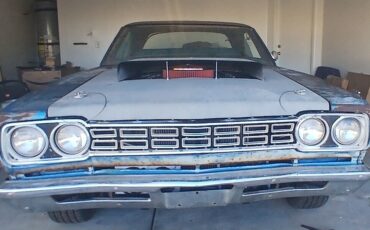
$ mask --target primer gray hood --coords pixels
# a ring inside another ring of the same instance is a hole
[[[68,94],[50,106],[48,110],[48,117],[75,116],[81,116],[91,120],[144,120],[167,119],[196,119],[219,118],[234,118],[268,116],[279,116],[294,115],[302,111],[313,110],[330,110],[330,105],[326,100],[315,93],[269,68],[264,68],[263,73],[263,80],[253,79],[186,79],[166,80],[162,79],[118,81],[115,69],[107,70]],[[79,91],[80,95],[76,96]]]

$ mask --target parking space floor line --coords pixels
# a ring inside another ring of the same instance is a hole
[[[154,230],[155,229],[154,226],[155,222],[156,214],[157,209],[154,209],[153,212],[152,217],[150,230]]]

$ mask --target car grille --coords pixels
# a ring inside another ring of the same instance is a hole
[[[263,122],[259,123],[253,122],[233,123],[207,124],[171,125],[167,124],[162,126],[160,124],[140,126],[130,125],[125,124],[121,126],[116,124],[111,127],[104,127],[100,125],[95,127],[90,127],[90,132],[92,140],[91,151],[103,151],[138,152],[171,151],[196,150],[205,149],[214,150],[232,148],[244,149],[253,148],[288,147],[296,142],[294,133],[296,122],[276,122]]]

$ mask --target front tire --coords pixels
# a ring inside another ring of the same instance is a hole
[[[290,206],[297,209],[314,209],[319,208],[323,206],[328,202],[329,196],[311,196],[309,197],[299,197],[287,198],[287,201]]]
[[[51,220],[57,223],[68,224],[75,224],[85,222],[89,220],[94,216],[95,212],[95,210],[68,210],[66,211],[54,211],[48,212],[48,215]]]

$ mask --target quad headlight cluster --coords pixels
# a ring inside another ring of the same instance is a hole
[[[342,151],[361,150],[367,147],[369,136],[369,119],[367,115],[351,114],[341,114],[340,116],[335,114],[326,114],[322,115],[305,115],[301,117],[296,129],[296,133],[298,144],[300,150],[331,150]]]
[[[86,126],[83,122],[74,120],[65,122],[53,121],[32,122],[20,123],[14,126],[10,125],[3,126],[2,133],[2,144],[1,146],[4,157],[10,164],[22,164],[42,162],[73,160],[78,160],[86,158],[90,143],[90,136]]]

